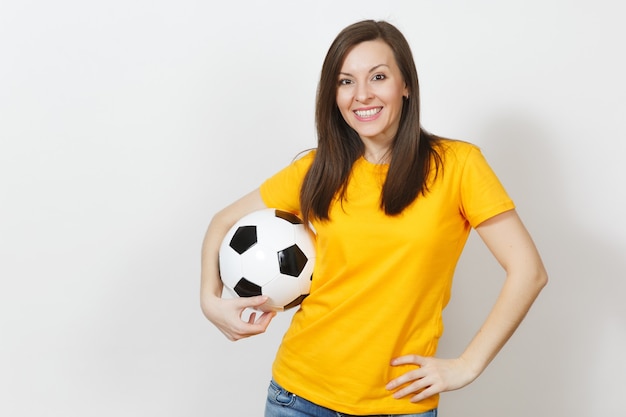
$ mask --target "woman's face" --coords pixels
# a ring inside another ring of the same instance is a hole
[[[340,71],[336,99],[337,105],[344,119],[359,135],[367,147],[370,145],[388,147],[395,136],[398,129],[403,103],[403,97],[408,95],[406,84],[398,67],[392,50],[384,41],[380,40],[362,42],[354,46],[346,56]]]

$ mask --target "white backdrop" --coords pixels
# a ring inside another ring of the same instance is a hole
[[[523,2],[473,1],[245,1],[235,2],[119,0],[100,2],[26,0],[0,3],[0,412],[3,416],[261,416],[271,361],[291,313],[280,314],[266,334],[236,343],[228,342],[201,314],[198,300],[200,243],[212,214],[288,163],[301,150],[314,146],[313,107],[318,74],[326,49],[341,27],[363,18],[386,19],[400,27],[413,47],[421,82],[424,126],[436,134],[478,143],[516,202],[545,259],[551,281],[520,329],[482,377],[466,389],[442,395],[441,416],[553,416],[625,415],[626,367],[626,295],[625,138],[626,92],[621,1],[528,0]],[[459,266],[440,355],[458,355],[477,329],[497,293],[503,274],[473,234]]]

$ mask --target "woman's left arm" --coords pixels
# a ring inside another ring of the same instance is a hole
[[[493,359],[518,327],[548,279],[547,274],[535,245],[515,210],[510,210],[485,221],[476,227],[478,234],[506,272],[506,279],[494,306],[480,329],[460,357],[455,359],[443,359],[413,355],[408,355],[393,359],[390,365],[395,366],[410,364],[417,365],[417,369],[410,371],[387,383],[387,389],[394,391],[394,398],[402,398],[413,394],[411,401],[417,402],[436,394],[461,388],[469,384],[479,376]]]

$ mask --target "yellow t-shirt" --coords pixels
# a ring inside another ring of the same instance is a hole
[[[455,268],[471,228],[495,215],[514,208],[514,204],[476,146],[465,142],[444,140],[441,147],[444,160],[443,169],[425,197],[421,195],[398,216],[387,216],[380,208],[380,192],[388,167],[371,163],[361,157],[353,164],[345,201],[331,204],[330,221],[313,223],[317,236],[317,254],[310,295],[305,299],[284,336],[273,366],[273,378],[286,389],[317,404],[348,414],[406,414],[423,412],[437,407],[438,395],[414,405],[408,398],[397,400],[385,388],[386,383],[412,367],[390,367],[390,359],[407,354],[434,356],[443,330],[442,311],[448,302]],[[300,214],[299,192],[304,177],[314,158],[313,151],[263,182],[260,189],[265,205]]]

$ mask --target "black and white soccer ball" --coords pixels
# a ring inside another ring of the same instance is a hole
[[[221,278],[226,289],[235,297],[248,297],[260,295],[269,296],[268,300],[260,309],[266,311],[282,311],[299,305],[309,293],[315,260],[315,245],[314,234],[306,228],[300,218],[291,213],[275,209],[262,209],[249,214],[240,219],[226,234],[219,251],[219,265]]]

